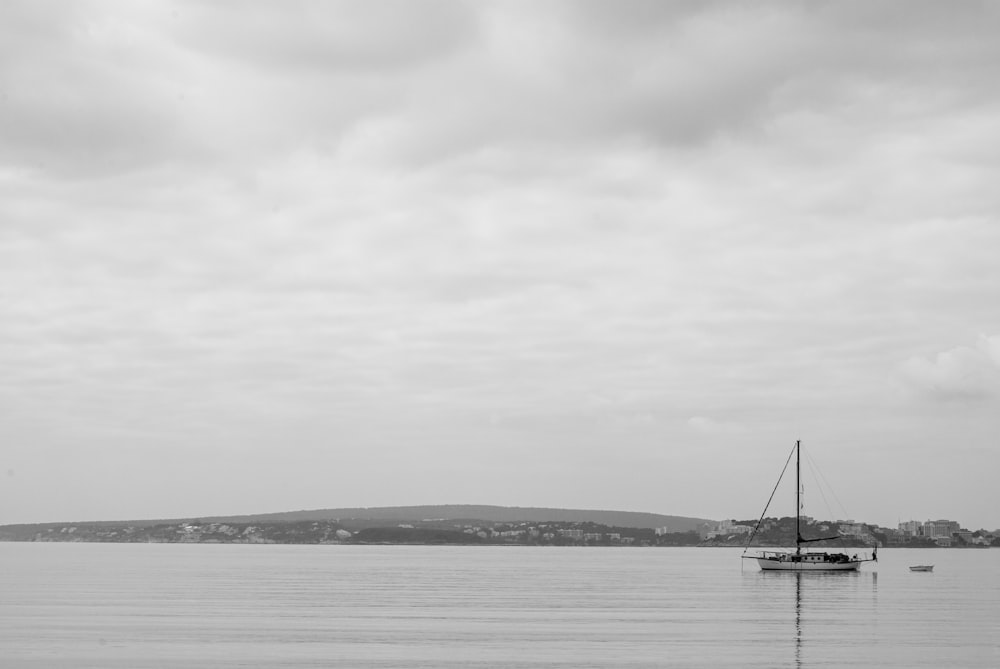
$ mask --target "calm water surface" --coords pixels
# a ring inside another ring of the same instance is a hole
[[[754,563],[741,564],[740,550],[718,549],[223,545],[0,543],[0,666],[13,668],[290,667],[447,667],[498,668],[607,667],[1000,667],[1000,550],[883,550],[879,562],[856,574],[785,574],[760,572]],[[934,573],[910,573],[908,564],[935,563]]]

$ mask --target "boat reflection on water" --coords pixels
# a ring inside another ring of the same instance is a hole
[[[802,636],[801,613],[801,607],[802,573],[795,573],[795,665],[798,669],[802,667]]]
[[[870,580],[872,591],[872,605],[877,606],[877,587],[878,573],[863,574],[858,572],[758,572],[760,578],[782,580],[789,579],[794,580],[794,655],[793,666],[800,669],[810,666],[806,661],[804,654],[806,642],[820,642],[824,644],[837,644],[849,642],[849,639],[826,639],[822,627],[830,618],[841,615],[850,616],[849,612],[831,608],[831,589],[835,591],[843,589],[845,580],[852,581],[860,588],[864,588],[866,583]],[[837,629],[844,629],[841,625]]]

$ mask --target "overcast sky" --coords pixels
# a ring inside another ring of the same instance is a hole
[[[800,438],[836,496],[823,498],[806,485],[806,514],[895,525],[900,520],[950,518],[973,530],[1000,524],[1000,4],[969,2],[259,2],[29,2],[0,4],[0,523],[197,516],[349,506],[463,503],[635,510],[721,519],[759,516],[790,448]],[[793,500],[782,498],[771,514],[794,514]]]

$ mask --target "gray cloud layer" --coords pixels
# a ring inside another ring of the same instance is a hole
[[[217,513],[327,506],[453,502],[616,507],[710,516],[753,515],[785,446],[798,437],[830,449],[822,458],[857,501],[852,515],[888,522],[899,515],[956,517],[970,524],[997,523],[982,510],[1000,506],[986,473],[1000,465],[984,446],[997,435],[998,233],[996,9],[990,4],[884,3],[285,3],[78,3],[70,4],[6,3],[0,13],[0,390],[8,482],[0,521]],[[698,481],[732,480],[727,496],[707,495]],[[886,500],[885,475],[903,466],[906,473]],[[930,471],[941,494],[926,500]]]

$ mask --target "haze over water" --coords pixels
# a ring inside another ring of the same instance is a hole
[[[859,666],[896,667],[995,666],[1000,662],[1000,552],[991,550],[884,550],[878,563],[857,574],[812,575],[764,574],[751,561],[741,565],[739,549],[666,549],[494,547],[94,544],[1,543],[0,645],[3,665],[22,668],[287,667],[470,667],[491,668],[598,667],[828,667]],[[908,564],[935,563],[932,574],[909,573]]]

